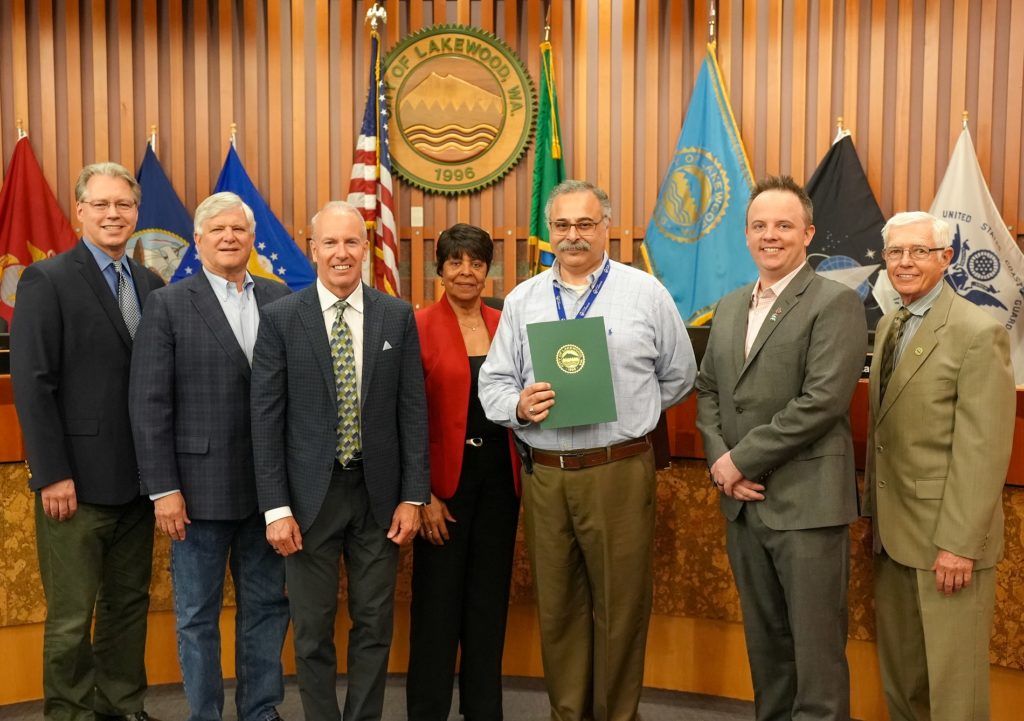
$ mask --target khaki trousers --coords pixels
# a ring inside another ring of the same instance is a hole
[[[644,657],[652,597],[652,565],[655,512],[655,471],[652,451],[590,469],[570,471],[535,464],[532,473],[523,473],[524,522],[536,591],[545,679],[554,721],[630,721],[635,718],[643,681]]]
[[[990,718],[989,701],[989,644],[995,597],[995,568],[974,571],[970,585],[948,597],[936,590],[934,572],[904,566],[893,560],[884,552],[874,555],[875,597],[879,658],[885,696],[892,721],[986,721]]]

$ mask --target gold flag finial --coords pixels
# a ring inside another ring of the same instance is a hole
[[[844,120],[843,116],[838,116],[836,122],[837,131],[841,131],[844,130]]]
[[[18,117],[16,121],[16,126],[19,140],[23,138],[27,137],[27,133],[24,129],[24,122],[22,117]]]
[[[967,110],[962,111],[962,128],[965,129],[968,127],[968,118],[969,114]]]
[[[237,130],[238,126],[236,122],[232,122],[230,125],[230,142],[233,147],[236,143]]]
[[[155,124],[151,124],[150,129],[149,144],[155,155],[156,151],[157,124],[153,123]]]
[[[365,22],[369,23],[372,31],[378,31],[378,24],[386,24],[387,20],[387,14],[386,10],[379,2],[375,1],[373,5],[366,12]]]
[[[709,44],[716,44],[717,7],[717,0],[713,0],[709,4],[708,29],[708,40]]]
[[[551,6],[549,2],[546,11],[545,16],[544,33],[545,31],[544,42],[550,42],[551,22],[550,24]]]

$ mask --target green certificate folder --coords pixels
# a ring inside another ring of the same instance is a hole
[[[549,382],[557,396],[548,416],[539,424],[543,430],[615,421],[617,417],[605,326],[603,317],[588,318],[528,324],[527,331],[536,382]]]

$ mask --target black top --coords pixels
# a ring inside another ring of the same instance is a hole
[[[478,396],[478,374],[487,356],[469,356],[471,376],[471,385],[467,415],[466,438],[490,438],[497,439],[505,436],[507,432],[503,427],[488,420],[484,412]]]

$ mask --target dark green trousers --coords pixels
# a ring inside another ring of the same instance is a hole
[[[97,714],[120,715],[141,711],[147,684],[144,659],[155,519],[150,501],[143,498],[122,506],[80,505],[74,517],[61,523],[45,516],[38,493],[36,500],[36,531],[40,569],[47,607],[44,635],[44,717],[56,721],[95,719]]]

